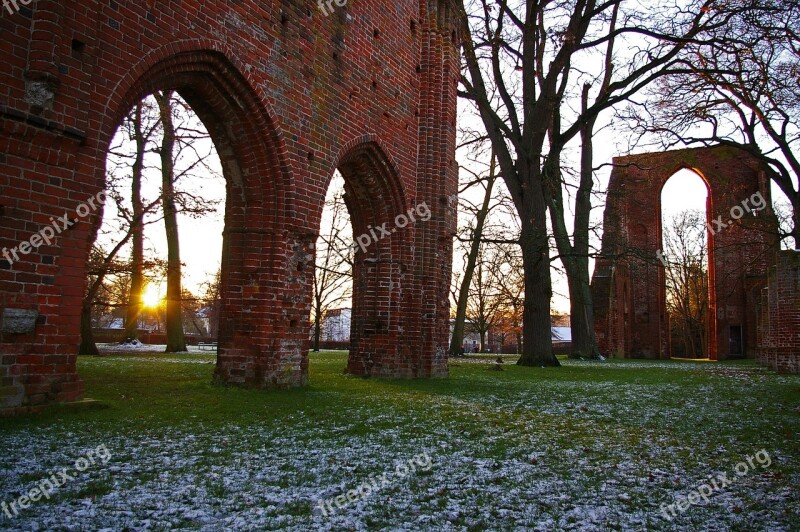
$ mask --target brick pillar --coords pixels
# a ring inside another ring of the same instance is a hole
[[[457,88],[460,72],[460,60],[453,6],[446,0],[423,3],[422,50],[420,79],[418,176],[416,204],[426,203],[433,214],[428,222],[418,224],[415,236],[415,254],[412,275],[419,289],[409,313],[408,327],[413,328],[412,339],[418,334],[420,342],[406,343],[409,356],[418,360],[417,376],[446,376],[449,329],[449,292],[452,263],[452,240],[456,227],[457,186],[458,170],[454,158],[455,151]]]
[[[31,30],[31,42],[28,51],[28,60],[25,75],[25,100],[37,114],[45,110],[52,109],[60,83],[59,65],[60,61],[59,54],[63,47],[64,33],[62,29],[63,22],[63,3],[56,0],[38,0],[33,15]]]
[[[223,264],[221,319],[219,329],[219,353],[214,377],[219,383],[261,388],[285,388],[306,385],[308,380],[308,316],[306,302],[309,287],[307,275],[313,267],[313,234],[304,237],[292,236],[286,233],[251,228],[232,228],[226,231]]]

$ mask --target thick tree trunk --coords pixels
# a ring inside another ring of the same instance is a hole
[[[554,355],[552,345],[552,327],[550,311],[552,292],[549,252],[546,224],[541,219],[543,213],[538,213],[539,224],[535,223],[533,216],[522,216],[521,245],[525,279],[525,295],[523,311],[523,346],[522,355],[517,364],[525,366],[561,366]]]
[[[141,184],[145,145],[145,140],[141,128],[142,104],[138,103],[136,107],[134,118],[134,132],[137,148],[132,173],[131,195],[133,220],[131,230],[133,231],[132,242],[131,273],[131,282],[125,324],[124,337],[126,341],[138,339],[138,322],[143,307],[142,296],[144,288],[144,255],[143,214],[144,208],[141,196]]]
[[[467,305],[469,298],[469,291],[479,255],[485,220],[489,211],[494,182],[496,177],[496,159],[492,154],[490,165],[490,173],[487,183],[483,203],[476,216],[476,224],[472,236],[471,245],[466,266],[464,272],[464,277],[460,286],[453,332],[450,345],[450,355],[464,355],[463,343]]]
[[[314,329],[314,333],[313,352],[320,352],[321,323],[319,316],[322,313],[318,313],[318,317],[315,321]]]
[[[81,341],[78,353],[81,355],[85,355],[98,356],[100,353],[96,346],[93,335],[91,319],[91,304],[84,302],[81,308],[81,321],[80,325],[81,331]]]
[[[588,268],[575,264],[583,261],[568,261],[573,262],[568,269],[565,262],[565,269],[572,272],[567,274],[570,298],[570,321],[572,337],[572,345],[571,356],[576,357],[597,359],[600,355],[594,330],[594,323],[593,306]]]
[[[793,215],[793,223],[792,234],[794,241],[794,249],[800,251],[800,192],[794,197],[794,201],[792,201]]]
[[[165,324],[167,339],[166,352],[187,352],[184,334],[182,315],[182,291],[181,280],[182,274],[180,256],[179,238],[174,186],[174,165],[173,158],[175,139],[175,133],[172,119],[171,92],[168,91],[160,95],[156,93],[155,98],[158,103],[163,127],[163,135],[160,155],[162,167],[162,197],[167,245],[167,294]]]

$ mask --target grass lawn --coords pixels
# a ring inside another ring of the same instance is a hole
[[[58,410],[26,419],[0,420],[0,502],[11,503],[65,468],[74,477],[12,518],[0,513],[1,530],[189,529],[472,530],[496,529],[579,530],[800,530],[800,376],[780,376],[747,362],[718,363],[625,361],[591,362],[563,361],[563,368],[521,368],[509,357],[501,372],[486,370],[492,360],[452,361],[448,380],[387,381],[344,376],[346,352],[311,354],[309,388],[266,392],[211,385],[214,354],[167,355],[125,354],[79,360],[79,372],[86,382],[86,396],[103,402],[108,407],[77,412]],[[109,452],[79,473],[77,461],[99,447]],[[695,503],[671,516],[668,504],[686,504],[687,496]]]

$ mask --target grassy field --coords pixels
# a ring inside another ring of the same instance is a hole
[[[0,421],[0,501],[13,502],[65,467],[75,477],[12,517],[0,513],[0,528],[16,530],[173,529],[479,530],[490,529],[586,530],[800,530],[800,376],[780,376],[747,362],[721,363],[622,361],[594,362],[564,361],[563,368],[521,368],[509,357],[501,372],[486,369],[495,358],[452,362],[449,380],[385,381],[344,376],[345,352],[311,354],[310,387],[286,391],[242,390],[211,385],[214,355],[130,355],[79,359],[79,371],[86,383],[86,396],[99,400],[107,407],[77,412],[56,410],[33,418]],[[78,473],[76,461],[101,446],[108,451],[106,464],[97,460]],[[694,502],[696,492],[707,495]]]

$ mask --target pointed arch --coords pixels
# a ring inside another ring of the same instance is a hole
[[[224,44],[213,41],[196,39],[180,41],[153,50],[132,67],[114,88],[107,102],[98,139],[100,153],[105,153],[123,116],[138,100],[158,90],[175,89],[193,109],[207,127],[219,154],[230,190],[241,198],[244,205],[274,213],[294,214],[294,193],[291,169],[288,163],[288,151],[279,128],[279,121],[269,109],[266,96],[238,65],[235,54]],[[274,219],[288,222],[284,215]]]

